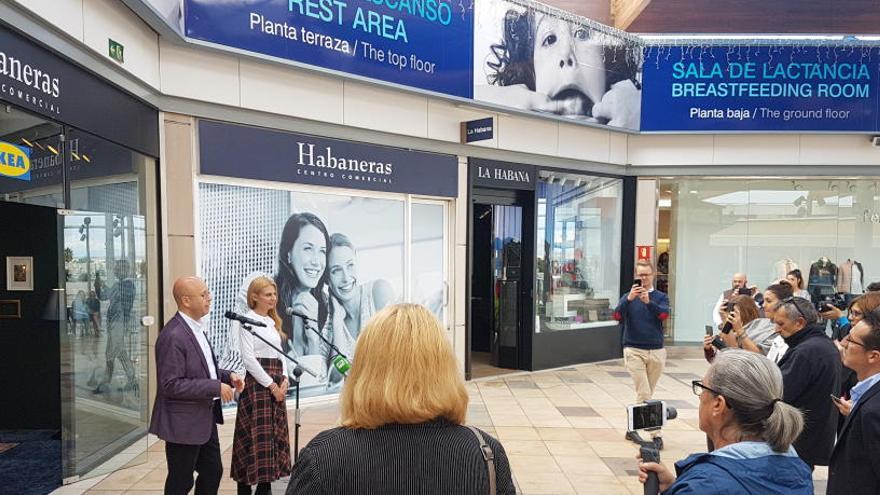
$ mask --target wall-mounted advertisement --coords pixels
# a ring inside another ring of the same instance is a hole
[[[343,72],[466,98],[472,97],[470,80],[472,27],[470,3],[451,0],[373,0],[358,2],[335,0],[185,0],[185,24],[187,37]]]
[[[336,392],[343,378],[330,365],[337,353],[320,338],[333,343],[348,359],[353,357],[357,337],[370,318],[385,305],[404,300],[424,304],[443,321],[448,294],[446,271],[446,205],[442,199],[428,199],[423,196],[456,197],[458,164],[456,156],[433,154],[210,121],[200,121],[200,174],[215,176],[199,184],[199,244],[200,272],[214,296],[209,338],[225,366],[241,371],[238,325],[220,317],[228,310],[247,314],[246,295],[249,283],[260,274],[276,281],[279,295],[278,310],[287,337],[283,348],[308,370],[302,380],[304,396]],[[290,183],[346,188],[339,192],[291,191]],[[228,177],[267,181],[269,186],[249,187],[224,183]],[[352,189],[379,191],[352,194]],[[299,316],[287,316],[285,309],[290,308]],[[405,257],[413,260],[405,273]]]
[[[247,288],[255,277],[263,274],[277,282],[279,298],[278,306],[286,337],[282,347],[308,371],[302,376],[303,396],[338,392],[342,378],[330,364],[337,353],[322,341],[319,333],[350,359],[355,359],[355,343],[360,332],[374,314],[384,306],[405,300],[405,213],[407,206],[405,200],[281,190],[202,182],[199,188],[201,273],[214,296],[209,335],[213,347],[225,366],[241,370],[239,325],[219,317],[228,309],[245,315],[249,309],[246,304]],[[444,216],[425,214],[424,209],[435,205],[413,205],[412,269],[409,301],[425,304],[442,320],[444,285],[443,264]],[[283,311],[289,307],[306,318],[285,315]],[[441,254],[423,259],[418,253],[430,253]]]
[[[852,46],[718,46],[689,48],[654,46],[645,49],[642,131],[878,131],[878,65],[880,49]]]
[[[634,38],[626,38],[596,24],[578,20],[573,16],[528,4],[497,0],[477,0],[475,10],[473,83],[475,100],[588,122],[635,130],[640,128],[642,45]]]

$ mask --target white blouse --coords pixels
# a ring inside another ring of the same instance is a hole
[[[239,328],[240,336],[241,358],[247,373],[254,377],[255,381],[267,388],[273,381],[260,364],[257,358],[272,358],[281,360],[284,376],[287,376],[287,363],[285,357],[281,354],[243,328]],[[281,337],[276,328],[274,320],[268,316],[261,316],[251,310],[245,316],[252,319],[266,323],[266,327],[251,327],[258,335],[278,348],[282,348]]]

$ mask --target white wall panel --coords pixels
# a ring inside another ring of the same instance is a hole
[[[800,163],[807,165],[880,165],[880,148],[873,147],[871,143],[871,137],[867,135],[801,135],[800,140]]]
[[[610,131],[577,125],[559,123],[558,128],[558,155],[563,157],[582,160],[605,162],[609,161]]]
[[[632,165],[709,165],[713,164],[714,144],[714,136],[710,135],[633,135],[628,137],[628,159]]]
[[[54,25],[71,37],[81,41],[83,40],[83,0],[14,0],[14,2],[23,6],[48,22]]]
[[[628,142],[630,135],[625,133],[615,132],[611,132],[609,139],[609,154],[608,161],[613,164],[624,165],[628,163]]]
[[[499,148],[503,149],[554,156],[558,149],[558,122],[517,116],[501,115],[498,120],[497,132]]]
[[[161,90],[164,94],[235,106],[240,104],[239,58],[187,47],[160,41],[160,70]]]
[[[714,140],[714,164],[721,165],[756,164],[762,165],[767,164],[775,165],[780,164],[794,164],[798,163],[800,137],[796,135],[715,135]]]
[[[83,5],[83,23],[84,43],[100,55],[109,60],[109,38],[124,45],[124,64],[118,65],[154,88],[160,88],[158,36],[153,30],[138,18],[123,4],[118,0],[84,0]]]
[[[246,59],[240,61],[241,85],[241,107],[249,108],[268,112],[339,124],[343,124],[343,83],[341,79],[300,70]]]
[[[381,88],[376,86],[350,81],[344,81],[344,124],[352,126],[393,133],[421,137],[427,137],[427,97],[409,93],[400,90]]]

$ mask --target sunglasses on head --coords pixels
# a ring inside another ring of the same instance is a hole
[[[784,305],[789,303],[795,307],[801,317],[806,321],[808,321],[807,317],[805,315],[798,305],[797,302],[796,298],[792,296],[786,298],[781,301]]]

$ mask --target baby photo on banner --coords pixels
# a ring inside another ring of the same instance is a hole
[[[474,99],[499,105],[560,116],[572,119],[635,130],[640,126],[642,50],[638,41],[624,33],[537,3],[496,0],[476,0],[474,20]]]

